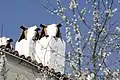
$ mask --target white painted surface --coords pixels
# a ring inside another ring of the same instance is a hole
[[[36,33],[35,29],[37,29],[37,26],[35,25],[33,26],[28,28],[27,33],[27,40],[32,40],[32,39]]]
[[[57,32],[58,29],[56,24],[50,24],[52,25],[48,25],[46,29],[47,29],[47,35],[52,36],[56,36]]]
[[[32,40],[35,35],[36,35],[36,31],[34,30],[37,28],[36,24],[35,26],[29,27],[27,31],[27,40],[23,39],[19,42],[17,41],[15,45],[15,50],[17,50],[18,51],[20,55],[25,55],[25,57],[31,56],[32,59],[34,59],[35,49],[36,42]]]
[[[53,68],[57,71],[59,71],[63,73],[64,73],[65,61],[64,63],[65,59],[65,45],[66,45],[64,41],[60,41],[62,40],[60,38],[56,39],[53,37],[47,37],[49,38],[44,37],[42,38],[40,38],[42,39],[38,41],[36,45],[36,57],[35,57],[38,63],[39,62],[40,63],[41,62],[44,64],[42,65],[49,66],[51,68]]]
[[[15,45],[15,50],[18,51],[19,55],[25,55],[25,57],[28,57],[29,55],[29,49],[28,51],[29,47],[28,49],[28,44],[27,40],[23,39],[19,42],[17,41]]]
[[[0,40],[0,46],[3,45],[7,46],[5,45],[7,45],[7,40],[10,40],[10,38],[5,37],[1,37]],[[11,47],[12,49],[12,44]]]
[[[1,37],[0,40],[0,45],[6,45],[7,44],[6,41],[7,38],[5,37]]]
[[[60,40],[62,39],[55,37],[57,38],[52,37],[54,36],[58,33],[57,32],[58,29],[56,24],[51,24],[53,25],[48,25],[47,30],[47,35],[48,33],[49,37],[44,37],[37,41],[36,42],[32,40],[33,36],[37,33],[34,31],[37,27],[35,26],[28,28],[27,35],[27,40],[24,39],[19,42],[16,42],[16,44],[15,48],[19,53],[21,55],[25,55],[27,58],[27,56],[31,56],[33,60],[35,58],[38,63],[42,62],[44,66],[50,66],[48,67],[53,68],[57,71],[61,71],[60,72],[64,73],[64,69],[65,63],[64,64],[65,58],[65,48],[66,48],[64,40]]]
[[[65,53],[66,45],[63,39],[62,41],[61,39],[56,37],[54,39],[54,36],[56,36],[58,29],[57,25],[55,24],[50,24],[52,25],[48,25],[46,29],[47,35],[49,35],[49,37],[43,37],[39,40],[36,42],[36,53],[35,57],[38,63],[42,62],[44,66],[50,66],[48,67],[53,68],[57,71],[61,71],[60,72],[64,73],[65,61]]]

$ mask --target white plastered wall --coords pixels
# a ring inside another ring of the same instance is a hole
[[[44,64],[42,65],[49,66],[51,68],[53,68],[57,71],[59,71],[63,73],[64,73],[65,61],[65,46],[66,48],[65,44],[66,45],[63,39],[62,41],[60,38],[55,39],[54,37],[45,37],[41,38],[41,40],[37,41],[36,48],[36,58],[37,62],[40,62],[38,63],[42,62]]]

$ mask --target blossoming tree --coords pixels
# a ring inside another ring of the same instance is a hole
[[[74,78],[82,80],[83,79],[91,80],[106,79],[111,80],[109,79],[115,80],[120,79],[119,76],[120,70],[119,72],[120,66],[120,27],[118,17],[120,17],[119,14],[119,9],[118,5],[120,5],[120,1],[118,0],[56,0],[51,2],[50,0],[40,0],[40,5],[48,11],[52,15],[56,15],[61,18],[61,23],[66,27],[64,27],[66,31],[66,40],[67,44],[66,57],[65,55],[66,61],[66,68],[67,66],[65,73],[72,74]],[[69,69],[68,67],[69,65]]]

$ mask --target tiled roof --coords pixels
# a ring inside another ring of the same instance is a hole
[[[23,62],[24,62],[32,66],[33,67],[37,68],[35,69],[34,69],[37,73],[41,73],[48,77],[53,79],[54,80],[73,80],[69,78],[64,74],[61,74],[61,72],[56,72],[52,67],[50,70],[48,66],[43,66],[43,64],[42,63],[38,63],[34,60],[31,60],[31,57],[27,57],[27,58],[23,55],[19,56],[19,53],[13,49],[7,48],[5,46],[1,46],[3,47],[0,47],[0,52],[2,52],[6,54],[4,55],[8,55],[16,58],[22,61]]]

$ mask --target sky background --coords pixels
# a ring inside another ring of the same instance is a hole
[[[4,30],[3,28],[3,36],[9,37],[13,39],[15,42],[18,38],[20,33],[20,28],[19,28],[22,24],[26,26],[37,25],[39,28],[39,26],[41,23],[46,24],[58,23],[61,19],[58,16],[49,14],[45,9],[46,8],[41,7],[40,4],[40,0],[0,0],[0,29],[3,23]],[[86,6],[83,2],[83,0],[80,0],[79,3],[80,9],[83,9],[85,7],[89,9],[91,9],[91,7],[87,5]],[[86,25],[80,24],[80,28],[83,32],[84,34],[84,30],[86,33],[86,27],[83,27]],[[62,0],[66,5],[66,7],[69,7],[69,3],[68,2],[72,1],[70,0]],[[89,19],[92,17],[88,12],[87,21],[89,21],[91,25],[91,22],[93,20]],[[65,32],[63,26],[61,30],[63,34],[64,36],[65,34]],[[119,21],[120,17],[120,16],[115,16],[117,17],[113,18]],[[56,0],[51,0],[53,5],[56,4],[55,1]],[[120,3],[119,5],[115,5],[113,6],[118,8],[120,7]],[[72,17],[71,16],[68,9],[67,13],[68,11],[68,17]],[[119,8],[117,14],[119,15],[120,13],[120,11]],[[49,4],[48,7],[50,7]],[[114,0],[116,1],[118,0]]]
[[[13,39],[15,42],[18,38],[20,33],[20,28],[19,28],[22,24],[26,26],[37,25],[39,28],[39,26],[41,23],[45,24],[58,23],[58,22],[60,19],[56,16],[52,15],[52,16],[49,14],[48,13],[43,7],[42,9],[39,3],[41,2],[38,0],[0,0],[0,29],[3,23],[3,36],[9,37]]]

